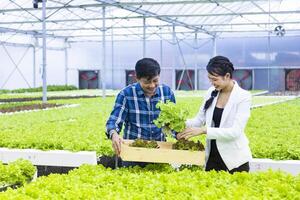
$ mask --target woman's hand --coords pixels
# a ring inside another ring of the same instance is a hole
[[[177,134],[177,139],[183,139],[181,138],[188,139],[195,136],[203,134],[206,134],[206,128],[204,127],[190,127],[192,128],[187,128],[182,132]]]

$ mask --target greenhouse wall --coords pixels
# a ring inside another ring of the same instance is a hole
[[[216,40],[216,44],[217,54],[229,57],[236,69],[253,69],[253,89],[259,89],[275,91],[285,89],[285,69],[300,69],[300,37],[270,37],[270,47],[267,38],[220,38]],[[79,70],[100,70],[100,79],[105,74],[106,88],[111,89],[120,89],[126,86],[126,70],[134,70],[135,62],[143,57],[143,43],[140,39],[133,41],[106,41],[106,60],[105,73],[102,66],[103,59],[102,46],[101,42],[71,43],[68,49],[68,84],[71,85],[79,86]],[[151,57],[157,60],[160,64],[162,69],[161,74],[161,81],[174,89],[175,87],[175,71],[185,69],[194,70],[198,68],[197,89],[207,89],[210,85],[207,79],[207,74],[205,68],[209,60],[213,55],[213,39],[198,39],[196,43],[194,39],[184,40],[179,40],[179,44],[173,42],[169,40],[146,41],[146,57]],[[0,85],[2,89],[26,88],[33,87],[33,47],[29,48],[23,59],[16,70],[14,64],[7,55],[3,46],[0,50],[0,56],[4,58],[2,61],[0,71]],[[65,84],[65,54],[64,50],[47,50],[47,84]],[[36,86],[42,86],[41,74],[42,70],[42,51],[39,47],[36,54]],[[8,46],[7,49],[16,64],[17,64],[28,47],[14,47]],[[270,80],[279,80],[275,83],[269,84]]]
[[[253,89],[260,90],[264,90],[268,88],[269,91],[281,91],[285,90],[285,70],[283,69],[254,69],[254,80]]]
[[[0,47],[1,62],[0,67],[0,89],[12,89],[25,87],[25,88],[33,86],[33,52],[32,48],[24,47],[20,47],[6,46],[4,45]]]
[[[0,56],[2,57],[0,71],[0,89],[6,89],[27,88],[34,87],[34,85],[38,86],[42,86],[42,49],[36,49],[36,54],[35,85],[34,82],[34,72],[33,65],[34,67],[33,54],[33,47],[23,47],[7,46],[3,45],[0,49]],[[51,50],[47,50],[47,83],[53,85],[63,85],[65,82],[64,59],[64,55],[63,51]]]

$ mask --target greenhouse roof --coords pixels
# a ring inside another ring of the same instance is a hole
[[[65,39],[66,38],[70,41],[101,41],[104,30],[107,40],[118,40],[145,39],[149,40],[162,38],[171,39],[175,29],[177,38],[194,38],[196,33],[198,38],[227,37],[231,37],[240,36],[244,37],[253,36],[287,36],[300,34],[300,7],[299,0],[181,0],[146,0],[142,1],[132,0],[123,0],[119,1],[107,0],[47,0],[46,9],[47,36],[52,37]],[[36,37],[41,37],[42,31],[42,3],[38,3],[38,9],[33,8],[33,0],[10,0],[0,2],[0,23],[1,41],[10,42],[16,40],[16,36],[21,35],[32,35]]]

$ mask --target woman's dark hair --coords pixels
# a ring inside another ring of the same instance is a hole
[[[224,76],[228,73],[230,74],[230,78],[232,78],[232,74],[234,70],[233,64],[230,61],[227,57],[221,56],[215,56],[209,60],[209,62],[206,67],[208,73],[214,75]],[[217,96],[218,92],[219,91],[215,90],[211,92],[211,96],[205,103],[204,107],[204,111],[205,111],[209,108],[213,101],[216,96]]]
[[[218,92],[219,91],[215,90],[211,92],[211,96],[205,103],[204,107],[204,111],[205,111],[209,108],[213,101],[216,96],[217,96]]]
[[[160,67],[159,63],[155,60],[151,58],[144,58],[136,62],[135,68],[136,76],[138,79],[143,78],[151,79],[156,76],[160,74]]]
[[[206,67],[208,73],[214,75],[224,76],[228,73],[230,74],[230,78],[232,78],[232,74],[234,70],[233,64],[230,61],[227,57],[221,56],[215,56],[209,60],[209,62]]]

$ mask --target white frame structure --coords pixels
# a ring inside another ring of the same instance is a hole
[[[264,36],[269,38],[274,36],[274,26],[281,25],[287,29],[286,35],[295,36],[300,36],[300,7],[295,6],[297,0],[249,0],[245,1],[237,0],[175,0],[151,1],[123,0],[119,1],[111,0],[88,0],[83,2],[72,0],[65,0],[61,1],[53,0],[43,0],[41,8],[33,9],[31,1],[19,0],[14,1],[10,0],[1,3],[0,13],[6,17],[0,18],[0,31],[5,37],[0,39],[1,46],[10,45],[32,48],[35,53],[40,46],[36,43],[13,42],[9,39],[15,35],[31,36],[34,40],[43,39],[43,102],[47,101],[46,95],[47,75],[47,60],[46,53],[47,49],[64,50],[65,62],[65,83],[68,84],[68,47],[70,43],[81,42],[102,42],[102,69],[100,74],[106,73],[106,45],[107,38],[111,38],[113,55],[113,41],[122,39],[141,39],[143,43],[143,56],[147,55],[146,46],[148,37],[154,37],[160,40],[171,40],[175,50],[181,38],[195,39],[197,45],[197,38],[210,38],[214,41],[218,38],[236,35]],[[64,47],[47,47],[46,37],[64,41]],[[104,98],[106,86],[105,76],[101,77]],[[36,69],[35,63],[36,54],[33,53],[33,74]],[[216,55],[217,49],[215,41],[212,55]],[[35,75],[32,86],[36,85]],[[38,17],[42,10],[42,18]],[[199,79],[195,73],[195,81]],[[199,68],[196,62],[195,69]],[[197,53],[194,57],[197,61]],[[38,26],[42,25],[42,29]]]

